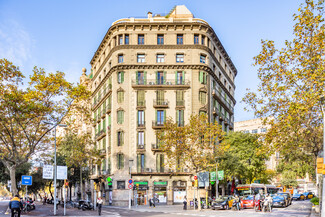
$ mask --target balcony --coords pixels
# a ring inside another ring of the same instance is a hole
[[[92,121],[92,126],[95,127],[96,125],[96,118],[98,117],[95,117]]]
[[[168,104],[169,104],[168,100],[158,100],[154,99],[153,102],[153,106],[156,108],[168,108]]]
[[[102,156],[106,156],[106,149],[101,149],[100,152],[101,157]]]
[[[164,127],[165,122],[159,121],[153,121],[152,124],[152,128],[155,129],[160,129]]]
[[[162,151],[162,149],[160,145],[158,144],[156,144],[152,143],[151,150],[155,152],[158,151]]]
[[[185,100],[179,100],[177,101],[176,102],[176,106],[179,107],[184,107],[185,105]]]
[[[230,122],[229,125],[229,129],[233,129],[234,127],[234,126],[233,122]]]
[[[166,80],[162,82],[163,81],[155,80],[146,80],[145,82],[143,81],[132,80],[132,87],[135,88],[150,88],[154,89],[158,87],[161,88],[175,88],[179,87],[184,88],[190,88],[190,81],[188,80],[178,81],[174,79],[175,80]]]
[[[101,117],[103,120],[106,116],[106,108],[103,108],[102,112],[101,110]]]
[[[97,94],[97,98],[95,95],[94,101],[92,105],[92,109],[96,109],[95,108],[102,100],[103,99],[104,99],[107,94],[111,93],[111,86],[110,84],[107,88],[106,86],[98,96]]]
[[[145,128],[145,121],[138,121],[137,124],[137,128]]]
[[[140,101],[137,101],[137,107],[144,108],[146,107],[146,101],[144,100]]]
[[[102,130],[98,132],[95,136],[96,136],[96,139],[97,141],[106,136],[106,130],[102,129]]]
[[[145,144],[137,144],[137,151],[140,152],[144,152],[145,150]]]
[[[111,113],[111,104],[107,104],[109,105],[106,105],[106,107],[104,111],[106,111],[106,115],[107,114]]]

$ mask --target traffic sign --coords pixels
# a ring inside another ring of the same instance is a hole
[[[133,184],[129,184],[128,187],[129,189],[133,189]]]
[[[194,176],[194,180],[197,180],[197,176]]]
[[[24,175],[22,177],[22,185],[32,185],[32,176],[28,176]]]
[[[128,183],[131,184],[133,183],[133,180],[131,179],[129,179]]]
[[[44,165],[43,168],[43,179],[53,179],[53,166],[51,165]]]
[[[216,171],[212,171],[211,173],[210,171],[210,181],[216,181]]]
[[[218,180],[223,180],[224,178],[224,171],[222,170],[220,171],[218,171]]]
[[[57,166],[57,179],[62,180],[67,179],[67,166]]]

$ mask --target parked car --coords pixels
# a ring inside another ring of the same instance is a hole
[[[278,193],[278,195],[282,195],[286,197],[285,198],[287,202],[286,206],[288,206],[292,204],[292,197],[290,193],[286,192],[280,192],[282,193]]]
[[[305,200],[305,196],[304,195],[300,193],[297,193],[293,195],[292,200]]]
[[[212,201],[211,209],[214,210],[219,209],[223,209],[227,210],[231,207],[232,203],[230,206],[229,201],[233,199],[232,198],[231,196],[226,196],[222,197],[223,196],[216,198],[213,203]]]
[[[304,192],[303,194],[305,197],[305,199],[312,199],[315,195],[311,192]]]
[[[287,205],[286,199],[284,195],[274,195],[272,196],[273,200],[273,207],[286,207]]]
[[[253,195],[246,195],[248,196],[244,196],[241,200],[241,207],[244,208],[254,208],[254,204],[255,196]]]

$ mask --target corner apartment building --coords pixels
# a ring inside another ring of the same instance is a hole
[[[215,121],[221,125],[225,131],[232,130],[235,100],[234,95],[235,88],[234,81],[237,71],[226,51],[212,28],[206,21],[196,18],[184,5],[174,7],[168,15],[147,13],[147,17],[121,19],[114,22],[107,32],[94,55],[91,61],[91,74],[92,90],[93,134],[97,149],[101,150],[103,158],[101,166],[91,165],[91,179],[100,184],[99,192],[105,194],[106,200],[115,205],[128,205],[128,181],[131,177],[135,183],[139,185],[139,190],[133,196],[141,205],[154,195],[159,198],[160,203],[173,204],[182,202],[185,195],[190,199],[193,195],[193,189],[192,185],[193,173],[187,169],[176,172],[176,168],[166,168],[164,164],[166,158],[160,148],[156,136],[156,131],[162,128],[167,117],[171,117],[181,126],[185,125],[192,113],[207,113],[211,121]],[[106,177],[112,177],[112,182],[107,184]]]

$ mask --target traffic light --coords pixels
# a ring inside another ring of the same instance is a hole
[[[136,190],[139,190],[139,184],[136,184]]]
[[[94,184],[94,189],[97,190],[97,185],[95,181]]]
[[[65,180],[64,184],[65,188],[68,188],[69,184],[69,182]]]

